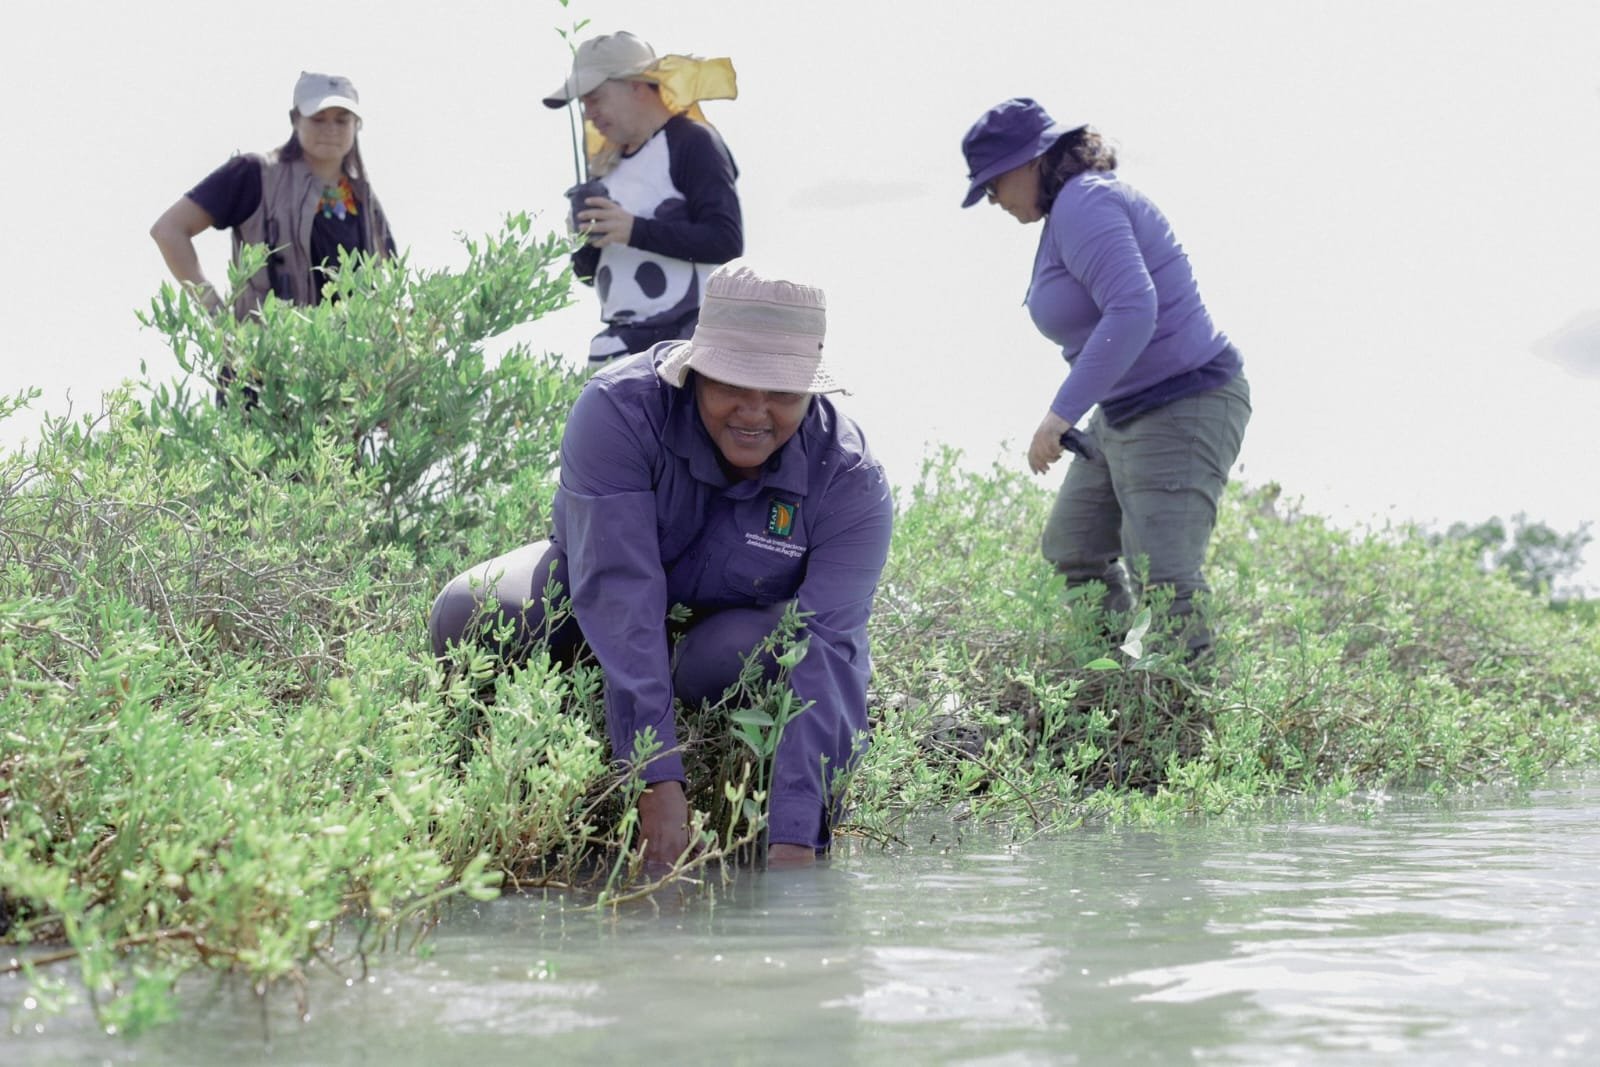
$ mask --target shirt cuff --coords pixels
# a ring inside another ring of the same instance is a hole
[[[667,781],[687,782],[681,754],[675,752],[659,754],[648,761],[640,770],[640,777],[647,784],[655,784]]]
[[[807,846],[816,849],[826,849],[830,843],[822,806],[809,797],[779,798],[772,800],[768,826],[768,844],[790,844]]]

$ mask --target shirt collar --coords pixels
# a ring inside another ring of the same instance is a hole
[[[818,417],[814,400],[798,430],[768,462],[759,478],[747,481],[730,481],[723,472],[717,448],[701,422],[695,401],[692,374],[681,388],[668,385],[669,405],[662,437],[663,442],[670,451],[688,463],[691,475],[699,481],[727,492],[733,498],[744,499],[772,489],[799,497],[805,496],[809,482],[808,460],[805,443]]]

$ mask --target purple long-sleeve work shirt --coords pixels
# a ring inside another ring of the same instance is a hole
[[[1201,298],[1188,258],[1163,213],[1150,201],[1111,172],[1085,172],[1064,183],[1044,223],[1026,304],[1038,330],[1061,347],[1071,369],[1052,402],[1051,411],[1074,424],[1095,404],[1132,397],[1208,364],[1230,346],[1227,337],[1215,326]]]
[[[754,480],[729,481],[696,407],[692,376],[681,389],[665,383],[655,373],[660,347],[613,363],[588,381],[569,418],[561,446],[561,480],[554,506],[555,540],[566,550],[576,618],[605,673],[605,706],[613,757],[627,760],[637,735],[648,727],[668,751],[677,745],[665,617],[671,603],[683,603],[696,613],[797,599],[809,636],[809,650],[789,679],[797,698],[813,705],[788,725],[778,750],[771,788],[769,841],[826,846],[829,782],[854,761],[856,738],[866,730],[866,693],[871,669],[866,626],[890,540],[894,505],[883,469],[871,456],[859,428],[824,396],[815,396],[799,429]],[[672,753],[649,762],[642,776],[649,782],[684,779],[682,760]]]

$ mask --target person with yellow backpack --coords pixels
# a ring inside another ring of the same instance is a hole
[[[620,356],[646,351],[661,341],[687,339],[693,334],[709,275],[717,266],[742,256],[744,244],[741,208],[736,188],[737,168],[725,143],[698,108],[701,100],[735,97],[735,74],[729,60],[670,55],[658,57],[651,45],[625,31],[587,39],[576,50],[570,74],[543,102],[552,109],[579,105],[585,122],[584,180],[568,191],[573,229],[588,238],[573,256],[574,275],[597,289],[604,327],[592,340],[589,355],[590,370]]]

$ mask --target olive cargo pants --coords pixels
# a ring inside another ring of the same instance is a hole
[[[1098,580],[1106,583],[1105,608],[1113,612],[1131,610],[1139,592],[1125,561],[1148,560],[1148,583],[1173,588],[1172,614],[1192,655],[1200,655],[1211,646],[1211,631],[1194,607],[1194,594],[1210,590],[1202,574],[1206,550],[1216,522],[1218,502],[1240,448],[1251,410],[1249,385],[1242,372],[1224,385],[1148,412],[1115,429],[1096,410],[1087,426],[1104,453],[1096,462],[1073,456],[1040,540],[1043,554],[1066,578],[1069,586]]]

